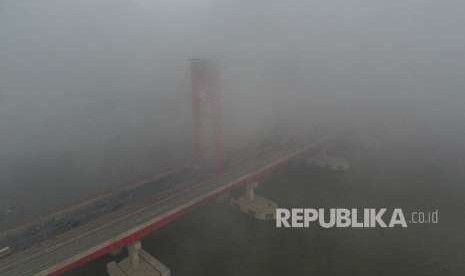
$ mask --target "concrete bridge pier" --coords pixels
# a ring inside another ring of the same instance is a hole
[[[275,219],[276,213],[277,204],[270,200],[256,194],[255,190],[258,186],[258,182],[254,182],[246,186],[244,194],[237,198],[231,198],[231,205],[237,205],[241,211],[258,219],[263,220],[271,220]]]
[[[128,257],[119,262],[111,262],[107,264],[107,271],[110,276],[171,276],[170,269],[163,264],[158,260],[142,249],[141,242],[139,241],[127,247],[128,251]]]

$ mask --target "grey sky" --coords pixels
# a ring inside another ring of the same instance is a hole
[[[194,57],[215,57],[222,64],[227,133],[229,139],[266,132],[273,124],[273,112],[281,114],[297,128],[326,123],[341,128],[375,125],[402,133],[419,130],[461,138],[465,128],[465,7],[464,1],[441,0],[341,1],[297,1],[127,0],[34,1],[14,0],[0,0],[0,131],[1,171],[5,172],[0,189],[18,189],[19,185],[41,185],[32,177],[28,179],[16,175],[42,164],[52,164],[40,170],[53,172],[56,165],[68,159],[78,176],[89,175],[83,182],[94,183],[106,178],[101,175],[114,173],[114,168],[127,168],[128,163],[140,162],[129,175],[142,175],[167,160],[174,162],[190,152],[190,91],[187,59]],[[67,182],[68,178],[49,177],[46,182],[60,181]],[[121,164],[113,164],[117,158],[122,158]]]

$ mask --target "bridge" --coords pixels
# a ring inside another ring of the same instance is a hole
[[[242,207],[249,208],[252,213],[256,202],[264,199],[254,196],[254,188],[272,171],[294,159],[319,151],[324,147],[325,140],[314,141],[306,143],[284,143],[257,144],[225,155],[222,143],[221,100],[219,96],[216,70],[210,63],[203,60],[191,60],[192,77],[194,128],[194,162],[190,165],[168,171],[150,179],[127,186],[119,190],[103,195],[44,218],[40,221],[1,235],[10,245],[8,254],[0,259],[0,275],[60,275],[67,271],[85,264],[90,261],[125,247],[129,249],[129,260],[135,267],[139,262],[140,240],[154,231],[172,222],[193,209],[235,189],[244,189],[245,200],[253,205]],[[112,263],[108,268],[110,275],[127,275],[116,264]],[[212,133],[213,139],[209,139],[205,133]],[[170,275],[161,273],[152,275]]]

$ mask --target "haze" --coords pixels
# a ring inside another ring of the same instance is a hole
[[[225,129],[229,148],[246,142],[261,139],[278,127],[285,128],[288,134],[324,129],[329,132],[355,132],[381,139],[393,149],[420,148],[412,153],[431,158],[447,158],[464,167],[465,109],[465,6],[462,1],[403,0],[379,1],[336,0],[332,1],[241,1],[173,0],[154,1],[144,0],[118,1],[111,0],[43,1],[0,0],[0,209],[17,208],[22,210],[41,204],[50,210],[85,197],[160,171],[188,160],[191,154],[191,103],[188,59],[195,57],[213,58],[221,64],[225,110]]]

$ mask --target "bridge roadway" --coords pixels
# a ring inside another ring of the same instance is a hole
[[[135,191],[137,198],[124,206],[124,207],[53,237],[22,251],[16,252],[11,255],[0,260],[0,275],[10,276],[23,275],[60,275],[65,272],[106,254],[115,249],[134,243],[155,230],[169,223],[197,206],[233,189],[257,181],[275,168],[304,153],[320,146],[322,141],[305,146],[295,146],[255,153],[252,158],[236,158],[230,162],[227,170],[221,174],[214,174],[194,173],[182,181],[174,179],[158,187],[158,181],[149,182],[137,188],[140,191]]]

